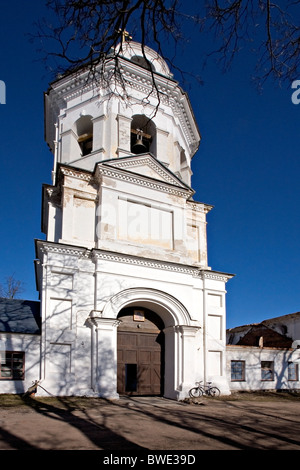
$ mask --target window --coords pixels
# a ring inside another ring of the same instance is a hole
[[[0,380],[24,380],[24,376],[25,352],[14,352],[6,351],[5,356],[3,361],[1,361],[0,368]]]
[[[261,380],[264,381],[272,381],[274,378],[274,365],[273,361],[262,361],[261,364]]]
[[[299,377],[298,372],[298,364],[291,362],[289,362],[288,365],[288,380],[291,381],[298,381]]]
[[[238,361],[235,360],[231,361],[231,381],[245,381],[245,361]]]

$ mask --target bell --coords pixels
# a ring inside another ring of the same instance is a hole
[[[147,152],[147,148],[145,144],[143,143],[142,136],[141,134],[137,134],[137,138],[136,141],[132,147],[132,151],[136,154],[139,154]]]

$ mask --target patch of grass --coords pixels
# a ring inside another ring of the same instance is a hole
[[[222,395],[218,397],[211,397],[204,395],[198,398],[187,398],[183,401],[187,403],[201,403],[205,400],[215,401],[214,400],[226,402],[229,401],[265,401],[263,402],[272,401],[283,401],[281,400],[290,401],[296,401],[300,400],[300,391],[285,391],[268,390],[264,391],[241,391],[233,392],[229,395]]]
[[[4,407],[7,408],[12,407],[16,407],[27,406],[24,402],[24,400],[21,395],[13,394],[0,394],[0,408]]]
[[[263,391],[246,391],[232,392],[231,395],[221,396],[217,399],[227,401],[243,400],[258,401],[291,400],[300,400],[300,391],[291,391],[285,390],[287,391],[279,390],[281,391],[271,390],[267,390]]]
[[[23,410],[31,408],[37,410],[43,407],[49,408],[53,407],[57,410],[66,411],[72,411],[78,409],[89,409],[98,407],[119,401],[112,401],[101,398],[83,397],[56,397],[38,396],[38,394],[34,397],[24,395],[10,394],[0,394],[0,408],[11,408]],[[201,399],[224,401],[272,401],[285,400],[296,401],[300,399],[300,391],[266,391],[247,392],[249,391],[232,392],[231,395],[220,396],[216,398],[202,396]],[[187,402],[192,399],[186,399]]]
[[[39,408],[40,406],[51,407],[56,408],[54,409],[68,410],[93,408],[102,404],[106,404],[108,401],[100,398],[78,397],[52,397],[38,396],[38,394],[34,397],[24,395],[10,394],[0,394],[0,408]]]

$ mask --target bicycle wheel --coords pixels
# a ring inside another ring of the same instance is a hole
[[[197,387],[193,387],[195,388],[192,388],[189,392],[190,397],[193,398],[197,398],[201,396],[202,396],[202,390]]]
[[[218,397],[220,395],[220,391],[217,387],[213,387],[209,389],[209,395],[213,397]]]

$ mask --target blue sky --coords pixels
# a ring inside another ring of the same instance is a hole
[[[291,102],[292,90],[289,85],[279,89],[272,82],[266,83],[261,95],[251,82],[253,59],[246,53],[240,55],[229,72],[224,74],[211,62],[203,71],[199,69],[206,45],[194,31],[190,46],[176,57],[179,66],[200,71],[204,84],[200,85],[194,82],[188,90],[189,96],[202,137],[200,148],[193,161],[193,187],[196,191],[195,199],[213,205],[214,209],[208,215],[208,258],[211,269],[236,274],[227,284],[227,328],[300,311],[299,267],[300,255],[299,240],[300,226],[299,211],[300,195],[299,174],[300,170],[299,143],[300,106]],[[37,45],[30,43],[25,34],[31,31],[33,22],[45,13],[44,2],[38,0],[9,2],[0,0],[1,11],[0,26],[0,79],[6,83],[6,105],[0,105],[1,207],[0,214],[1,232],[0,282],[4,282],[6,276],[13,275],[24,282],[23,298],[36,300],[38,296],[35,286],[34,263],[34,238],[44,238],[40,231],[41,211],[41,189],[43,183],[51,183],[52,156],[44,140],[43,94],[52,78],[48,75],[37,51]]]

